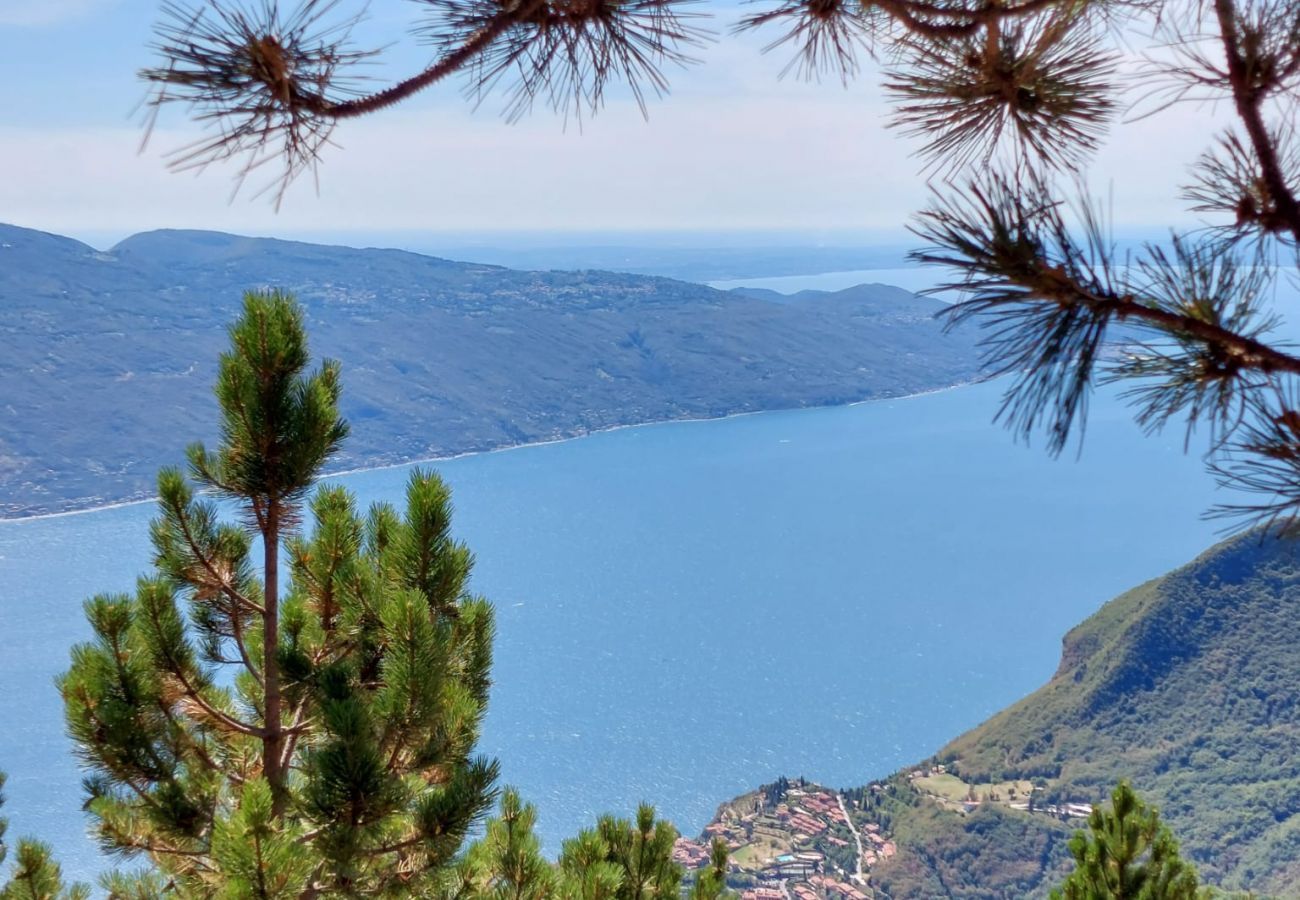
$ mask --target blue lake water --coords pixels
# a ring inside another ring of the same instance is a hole
[[[1185,561],[1212,542],[1216,528],[1198,518],[1215,494],[1197,459],[1182,455],[1180,435],[1146,440],[1117,404],[1103,397],[1095,406],[1083,459],[1054,461],[989,424],[1000,389],[989,383],[905,400],[625,429],[561,443],[456,459],[437,466],[456,490],[456,530],[479,557],[474,586],[496,602],[499,620],[494,693],[482,748],[502,758],[504,777],[540,806],[540,827],[549,850],[603,810],[627,813],[645,798],[691,833],[700,828],[720,801],[785,772],[839,785],[857,784],[923,757],[950,738],[1040,684],[1055,668],[1061,634],[1115,594]],[[6,627],[0,665],[0,766],[9,771],[10,836],[30,832],[56,844],[70,873],[85,877],[103,865],[85,836],[78,782],[51,679],[66,665],[68,644],[86,634],[80,603],[93,592],[129,590],[147,563],[148,504],[62,517],[0,523],[0,609]],[[400,500],[404,469],[356,473],[341,480],[365,500]]]

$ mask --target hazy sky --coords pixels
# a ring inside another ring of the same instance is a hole
[[[0,204],[0,221],[77,235],[118,234],[158,227],[202,227],[270,235],[322,231],[501,229],[708,229],[899,228],[927,197],[914,146],[887,127],[878,74],[871,67],[847,90],[836,81],[810,84],[778,77],[787,55],[760,53],[762,39],[725,36],[738,7],[717,6],[719,40],[703,51],[704,64],[672,73],[672,96],[651,103],[648,123],[627,98],[614,98],[602,114],[579,130],[541,108],[519,124],[506,124],[491,101],[475,113],[453,83],[434,88],[414,103],[341,127],[321,169],[319,194],[308,177],[295,187],[278,215],[264,199],[230,198],[230,171],[212,170],[200,176],[168,174],[159,156],[184,139],[187,123],[176,111],[143,154],[135,108],[145,92],[134,71],[152,61],[147,46],[156,0],[0,0]],[[1189,108],[1116,128],[1089,176],[1096,192],[1114,195],[1113,218],[1118,226],[1160,227],[1186,217],[1175,195],[1187,163],[1206,143],[1207,110]],[[368,31],[399,37],[412,5],[404,0],[372,0]],[[408,42],[392,52],[392,71],[419,68],[424,50]]]

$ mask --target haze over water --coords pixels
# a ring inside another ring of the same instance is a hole
[[[1145,439],[1113,399],[1096,400],[1082,459],[1052,460],[990,425],[1001,387],[987,383],[905,400],[633,428],[550,445],[463,458],[436,465],[455,489],[455,531],[478,556],[474,587],[496,603],[499,627],[492,702],[481,750],[501,757],[504,777],[540,807],[540,829],[549,852],[604,810],[629,815],[641,799],[653,802],[687,834],[698,832],[719,802],[784,773],[844,786],[862,783],[929,755],[948,739],[1041,684],[1056,667],[1061,635],[1115,594],[1184,562],[1213,542],[1217,526],[1198,517],[1216,498],[1196,458],[1182,455],[1181,432]],[[70,875],[86,878],[103,865],[85,836],[79,784],[52,678],[67,665],[68,645],[87,634],[80,602],[94,592],[127,591],[148,565],[150,504],[63,517],[0,523],[0,596],[8,651],[0,660],[0,767],[9,772],[10,837],[29,833],[55,844]],[[361,500],[401,500],[406,468],[355,473],[341,479]]]

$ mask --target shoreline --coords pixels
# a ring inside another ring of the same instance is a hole
[[[936,388],[891,396],[867,398],[844,403],[752,410],[715,416],[673,418],[606,426],[572,435],[437,456],[423,457],[397,462],[366,465],[325,473],[320,476],[320,481],[363,473],[453,461],[469,457],[547,446],[623,430],[669,425],[714,422],[772,413],[822,409],[850,408],[868,404],[916,399],[979,384],[989,379],[977,378]],[[154,503],[159,497],[153,495],[143,498],[113,501],[81,508],[14,516],[0,515],[0,528],[13,524],[77,516]]]

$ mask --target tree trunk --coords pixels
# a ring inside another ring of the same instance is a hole
[[[280,510],[277,502],[273,501],[268,506],[264,535],[264,610],[263,617],[265,732],[263,740],[263,771],[272,791],[272,813],[276,818],[283,814],[287,799],[284,781],[284,768],[282,764],[283,740],[281,713],[281,686],[278,667],[278,541],[280,526]]]

